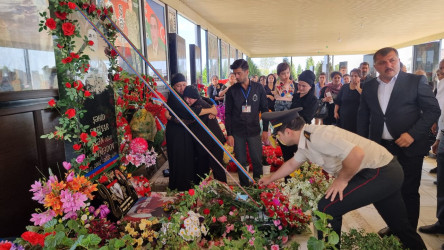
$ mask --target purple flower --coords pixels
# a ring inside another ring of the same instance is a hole
[[[80,155],[76,158],[76,162],[78,163],[82,163],[85,158],[85,156],[86,155],[82,154]]]
[[[62,190],[60,195],[63,205],[62,207],[64,212],[67,213],[71,212],[75,212],[79,210],[83,207],[85,206],[85,201],[87,200],[87,196],[85,194],[78,192],[72,194],[71,191],[66,190]]]
[[[62,163],[64,168],[67,170],[69,170],[71,167],[71,163],[69,163],[65,161]]]
[[[106,218],[106,217],[110,212],[110,211],[107,205],[101,205],[94,213],[95,216],[101,215],[100,216],[101,219]]]
[[[275,199],[277,198],[273,199],[273,203],[275,206],[279,206],[280,204],[280,203],[279,199]]]
[[[95,210],[96,209],[92,206],[91,205],[88,209],[89,213],[93,214]]]
[[[33,217],[29,220],[32,222],[34,222],[34,225],[37,226],[42,226],[46,224],[49,221],[56,215],[54,211],[52,210],[48,210],[42,213],[33,213],[31,216]]]

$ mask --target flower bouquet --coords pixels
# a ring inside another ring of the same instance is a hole
[[[126,166],[126,172],[131,173],[139,167],[143,165],[147,168],[156,164],[157,154],[154,150],[154,148],[148,149],[148,142],[144,139],[139,137],[132,140],[129,145],[129,152],[122,158],[122,162],[123,166]]]

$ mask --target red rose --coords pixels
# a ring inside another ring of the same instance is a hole
[[[105,175],[102,175],[99,179],[98,181],[101,183],[103,183],[109,180],[108,179]]]
[[[203,210],[203,212],[206,216],[207,215],[210,213],[210,209],[206,208]]]
[[[65,113],[68,117],[70,119],[75,116],[76,112],[75,109],[68,109]]]
[[[12,243],[8,242],[1,242],[0,245],[0,250],[5,250],[3,249],[7,250],[11,249],[12,245]]]
[[[89,46],[93,46],[94,44],[95,43],[91,40],[89,40],[88,43]]]
[[[114,57],[118,54],[117,53],[114,49],[112,50],[111,50],[110,54],[113,58]]]
[[[81,141],[85,143],[89,142],[88,141],[87,137],[88,139],[88,134],[86,133],[81,133],[80,136]]]
[[[81,149],[81,145],[79,144],[74,144],[73,147],[74,150],[77,151]]]
[[[223,205],[224,201],[223,203],[223,200],[218,200],[219,205]]]
[[[105,15],[108,15],[108,9],[104,8],[103,11]]]
[[[195,190],[193,189],[189,189],[189,191],[188,192],[190,196],[194,196],[195,192]]]
[[[56,103],[54,99],[52,99],[48,102],[49,106],[54,107]]]
[[[67,57],[63,59],[62,58],[62,63],[66,64],[72,62],[72,58],[71,57]]]
[[[123,68],[119,66],[117,69],[120,73],[123,69]]]
[[[88,91],[85,91],[84,94],[85,97],[90,97],[91,95],[92,94]]]
[[[101,13],[101,10],[99,9],[97,9],[96,12],[99,17]]]
[[[92,152],[95,153],[99,150],[99,147],[96,145],[94,145],[92,149]]]
[[[67,17],[68,13],[64,12],[60,12],[56,11],[55,13],[56,17],[60,19],[61,20],[65,20]]]
[[[97,132],[95,131],[91,131],[91,135],[92,137],[96,137],[97,136]]]
[[[80,80],[78,80],[76,85],[75,86],[78,91],[81,91],[84,86]]]
[[[75,53],[71,52],[70,55],[72,58],[78,59],[79,57],[80,56]]]
[[[69,22],[66,23],[63,23],[62,25],[62,29],[65,36],[69,36],[74,35],[75,30],[76,26]]]
[[[96,10],[96,6],[93,4],[91,4],[88,9],[88,13],[91,13],[95,11]]]
[[[52,30],[56,29],[56,23],[54,19],[53,18],[49,18],[45,21],[47,22],[45,23],[48,28]]]
[[[109,12],[113,13],[113,7],[111,7],[107,10],[109,10]]]
[[[65,85],[67,88],[71,88],[71,84],[68,82],[66,82]]]
[[[60,50],[61,49],[65,47],[59,44],[57,44],[57,46]]]
[[[76,4],[72,2],[68,2],[68,7],[73,10],[76,8]]]
[[[113,79],[114,81],[118,81],[120,79],[120,75],[119,74],[115,74]]]
[[[62,6],[67,5],[67,3],[65,2],[59,2],[59,5]]]

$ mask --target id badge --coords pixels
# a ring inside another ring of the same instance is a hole
[[[249,105],[243,105],[242,108],[242,112],[245,113],[250,113],[251,111],[251,106]]]

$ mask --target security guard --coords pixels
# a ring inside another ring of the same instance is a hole
[[[342,223],[342,216],[348,212],[373,203],[380,215],[407,248],[414,249],[426,249],[425,244],[417,232],[413,229],[409,223],[405,206],[401,197],[400,189],[403,181],[403,171],[397,160],[383,147],[372,141],[353,133],[334,126],[305,124],[305,121],[297,114],[302,108],[298,108],[280,112],[264,113],[262,119],[270,121],[274,129],[273,135],[284,145],[298,145],[298,149],[293,158],[286,162],[272,176],[264,177],[259,181],[259,185],[266,185],[278,179],[285,177],[297,169],[306,161],[310,161],[320,166],[327,172],[333,175],[335,179],[318,205],[319,211],[332,215],[334,219],[330,222],[334,231],[340,235]]]

